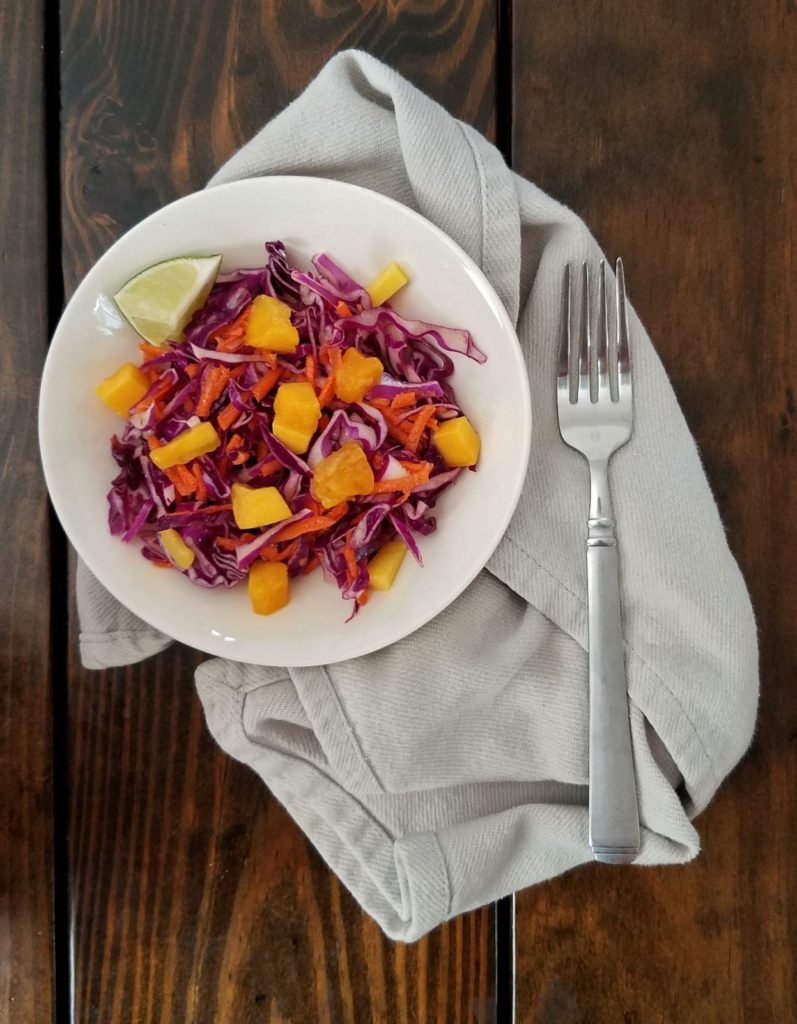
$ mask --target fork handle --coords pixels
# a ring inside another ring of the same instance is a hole
[[[590,518],[587,544],[590,724],[589,729],[589,842],[596,860],[607,863],[631,863],[639,855],[640,835],[622,640],[617,543],[614,534],[614,520],[607,516]]]

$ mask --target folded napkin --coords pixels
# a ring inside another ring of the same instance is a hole
[[[588,466],[558,435],[554,388],[563,264],[601,255],[579,217],[509,170],[494,147],[377,60],[357,51],[334,57],[307,90],[223,167],[210,184],[275,173],[329,176],[378,190],[416,209],[454,238],[481,266],[517,323],[532,388],[534,434],[527,480],[517,512],[485,572],[443,613],[417,633],[380,652],[326,668],[262,668],[215,659],[199,667],[195,678],[210,730],[223,748],[257,772],[365,909],[396,939],[415,940],[443,920],[590,860],[587,823],[588,717],[585,537],[588,496]],[[620,547],[627,671],[642,834],[641,864],[683,863],[696,855],[700,843],[692,822],[750,743],[758,701],[757,648],[753,615],[695,448],[667,378],[639,319],[631,312],[636,412],[634,438],[613,458],[611,475]],[[89,668],[125,663],[148,656],[171,642],[128,613],[81,567],[78,581],[82,657]]]

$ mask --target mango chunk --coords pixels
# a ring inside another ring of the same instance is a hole
[[[148,379],[144,373],[132,363],[127,363],[122,366],[113,374],[100,383],[95,390],[99,398],[115,412],[124,418],[128,417],[130,408],[143,398],[150,386]]]
[[[242,529],[250,529],[273,524],[291,516],[291,510],[276,487],[271,486],[259,488],[255,488],[239,483],[233,483],[231,490],[232,511],[237,526]]]
[[[256,614],[263,615],[272,614],[288,604],[289,600],[289,585],[287,564],[280,562],[269,562],[257,561],[251,567],[248,578],[248,591],[253,610]]]
[[[375,483],[372,469],[363,450],[359,444],[353,441],[345,444],[339,449],[320,461],[315,467],[311,484],[311,494],[324,508],[328,509],[352,497],[371,493]]]
[[[385,543],[371,560],[368,567],[369,577],[369,585],[373,590],[385,591],[391,588],[408,550],[402,539],[397,538]]]
[[[253,300],[251,312],[247,321],[246,332],[246,345],[283,353],[293,353],[299,342],[298,330],[290,323],[291,311],[289,306],[275,297],[260,294]]]
[[[282,421],[275,419],[272,425],[272,433],[291,451],[295,454],[300,455],[306,452],[309,447],[313,435],[313,431],[306,432],[287,425]]]
[[[159,538],[169,560],[179,569],[186,570],[192,565],[195,559],[195,553],[184,541],[177,530],[171,528],[159,532]]]
[[[178,465],[183,465],[203,455],[215,450],[222,443],[213,425],[209,422],[205,421],[179,434],[171,441],[159,448],[150,451],[150,460],[160,469],[165,470]]]
[[[478,459],[480,451],[480,441],[479,436],[465,416],[461,416],[443,422],[434,433],[432,439],[447,466],[451,468],[474,466]]]
[[[383,365],[377,357],[365,357],[356,349],[352,347],[345,352],[335,375],[335,391],[338,398],[345,402],[360,402],[365,395],[380,379],[384,371]]]
[[[366,287],[374,307],[380,306],[390,298],[402,287],[408,283],[408,277],[397,263],[392,262]]]
[[[321,415],[321,410],[316,393],[309,382],[285,383],[278,388],[274,402],[274,419],[271,430],[279,440],[295,454],[305,453],[316,429]]]

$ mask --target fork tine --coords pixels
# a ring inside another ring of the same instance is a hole
[[[567,378],[569,383],[571,332],[570,322],[571,318],[570,275],[570,265],[566,262],[564,270],[564,280],[562,296],[562,325],[557,374],[560,381]]]
[[[620,383],[627,383],[631,373],[630,358],[628,316],[625,281],[622,259],[618,258],[616,264],[616,290],[617,312],[617,351],[619,378]]]
[[[598,387],[599,393],[607,388],[608,384],[608,321],[606,287],[606,273],[605,260],[601,258],[600,265],[599,296],[599,312],[597,350],[598,378]]]
[[[585,397],[589,397],[590,389],[590,368],[592,349],[592,340],[590,323],[591,317],[589,286],[589,268],[586,260],[582,266],[582,291],[580,337],[579,382],[579,391],[587,393]]]

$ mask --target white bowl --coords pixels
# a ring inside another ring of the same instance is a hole
[[[296,177],[266,177],[241,181],[192,194],[154,213],[116,242],[98,261],[75,292],[55,332],[43,373],[38,427],[44,472],[55,510],[73,546],[102,584],[136,615],[163,632],[197,649],[249,663],[291,666],[330,663],[375,651],[413,632],[443,610],[478,574],[502,537],[519,498],[528,462],[531,431],[530,397],[525,366],[512,324],[496,293],[474,262],[443,232],[410,209],[379,194],[331,180]],[[155,569],[141,556],[137,542],[127,545],[108,533],[106,495],[116,470],[108,440],[122,422],[95,397],[94,386],[126,360],[138,362],[137,336],[119,316],[109,297],[137,271],[158,261],[183,254],[223,252],[223,270],[264,264],[264,241],[283,239],[292,262],[307,267],[312,254],[326,250],[357,279],[367,283],[388,261],[397,260],[408,272],[412,282],[396,297],[396,310],[412,318],[468,329],[489,359],[482,365],[456,354],[453,382],[459,402],[482,438],[478,472],[464,472],[436,504],[437,533],[419,538],[424,567],[407,558],[391,591],[373,594],[366,607],[346,625],[350,605],[319,572],[293,582],[290,605],[270,618],[251,612],[245,585],[209,590],[193,585],[179,573]]]

